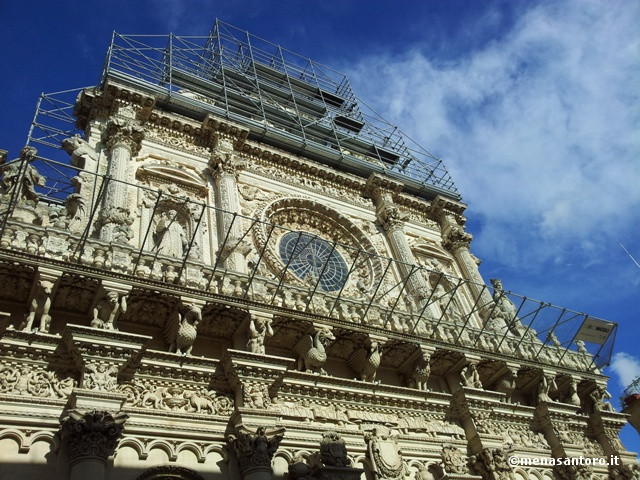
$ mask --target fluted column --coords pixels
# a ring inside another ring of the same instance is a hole
[[[237,175],[245,167],[245,162],[234,153],[232,143],[227,140],[221,140],[219,145],[213,151],[209,165],[209,169],[214,179],[216,206],[220,209],[216,211],[218,230],[219,248],[226,268],[243,273],[246,269],[246,260],[242,252],[245,246],[239,244],[244,232],[242,219],[234,216],[240,212],[240,203],[237,182]]]
[[[487,288],[483,288],[485,283],[479,271],[478,266],[474,258],[470,252],[469,246],[472,239],[472,235],[465,232],[463,228],[458,224],[453,216],[443,213],[440,217],[440,222],[442,230],[443,241],[444,247],[452,253],[463,273],[463,277],[471,280],[470,287],[476,299],[480,297],[478,304],[481,314],[491,309],[493,304],[492,298]]]
[[[406,237],[404,229],[406,216],[394,203],[391,189],[388,180],[373,175],[368,179],[369,193],[374,202],[378,221],[383,228],[392,251],[393,258],[398,261],[398,268],[403,278],[407,279],[406,290],[411,294],[419,307],[428,296],[429,286],[423,275],[415,269],[416,261]]]
[[[228,442],[238,461],[243,480],[272,480],[273,476],[273,472],[271,464],[272,459],[284,435],[284,428],[268,431],[263,427],[259,427],[254,434],[242,431],[228,437]]]
[[[133,220],[130,213],[128,196],[129,190],[127,183],[131,159],[139,152],[144,134],[144,130],[135,120],[116,117],[108,123],[106,131],[106,145],[110,153],[107,174],[109,179],[103,198],[103,207],[100,214],[100,239],[107,241],[115,241],[119,243],[126,243],[132,237],[130,226]]]
[[[122,434],[127,415],[122,412],[112,414],[106,411],[93,411],[83,412],[79,410],[69,410],[65,418],[61,419],[61,437],[66,447],[69,458],[69,462],[71,469],[70,480],[104,480],[108,457],[114,453],[118,441]]]

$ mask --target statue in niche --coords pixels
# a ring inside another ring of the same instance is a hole
[[[172,209],[161,213],[160,218],[156,226],[154,237],[155,246],[159,254],[171,257],[181,258],[183,256],[188,243],[185,231],[180,223],[178,219],[177,211]]]
[[[121,313],[125,313],[127,309],[126,296],[120,297],[118,293],[114,291],[109,291],[96,305],[93,310],[93,318],[91,322],[91,327],[109,330],[117,330],[116,322]]]
[[[266,336],[273,336],[272,322],[272,318],[264,318],[260,317],[256,318],[252,317],[249,324],[249,339],[247,343],[247,347],[251,353],[265,354],[265,348],[264,344]]]
[[[34,147],[26,146],[21,150],[20,157],[20,161],[16,161],[3,165],[0,171],[3,176],[0,182],[0,193],[4,194],[8,194],[17,188],[19,200],[29,202],[34,205],[38,203],[39,197],[35,190],[35,186],[45,186],[45,178],[30,164],[37,158],[37,151]],[[21,174],[23,178],[19,178]]]
[[[441,314],[444,314],[447,318],[455,323],[462,323],[463,318],[462,311],[457,300],[451,291],[446,291],[442,284],[438,283],[433,294],[434,300],[435,298]]]

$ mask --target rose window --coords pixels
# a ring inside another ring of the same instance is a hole
[[[348,268],[346,262],[332,244],[316,236],[302,232],[288,232],[281,238],[279,246],[280,257],[290,271],[302,280],[315,283],[319,281],[318,286],[321,290],[329,292],[340,290],[344,285],[348,276]]]

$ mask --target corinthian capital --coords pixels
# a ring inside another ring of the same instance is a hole
[[[115,146],[120,145],[124,146],[130,150],[132,155],[136,155],[139,151],[141,147],[141,143],[145,135],[144,129],[139,123],[134,120],[116,117],[108,122],[106,132],[106,146],[111,151]]]
[[[122,412],[114,414],[104,411],[94,411],[82,412],[78,410],[69,410],[66,417],[61,420],[61,439],[67,443],[71,465],[87,460],[97,460],[105,465],[108,458],[114,452],[128,415]]]
[[[472,235],[464,231],[463,227],[457,226],[452,226],[443,236],[443,244],[446,249],[450,251],[454,252],[461,248],[469,248],[472,239]]]
[[[384,199],[380,201],[376,210],[376,214],[379,222],[385,231],[389,232],[403,228],[407,215],[406,213],[401,211],[392,201]]]
[[[271,471],[271,461],[284,435],[284,428],[268,431],[263,427],[259,427],[254,435],[246,431],[237,433],[236,435],[230,435],[227,440],[235,453],[238,460],[243,477],[254,471]]]
[[[213,150],[208,166],[210,171],[213,176],[225,175],[237,175],[240,171],[246,167],[246,161],[236,154],[229,145],[223,143],[220,147]]]

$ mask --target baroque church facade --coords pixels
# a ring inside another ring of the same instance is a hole
[[[9,479],[135,480],[408,479],[638,479],[636,460],[616,436],[627,420],[607,403],[606,378],[600,371],[616,325],[509,293],[497,278],[485,285],[470,247],[461,198],[441,162],[418,148],[358,101],[344,76],[218,21],[208,37],[165,37],[162,48],[153,44],[159,37],[114,36],[100,86],[75,92],[69,103],[54,95],[44,98],[26,148],[2,166],[0,260],[0,476]],[[510,465],[508,457],[557,459],[580,456],[619,460],[617,465]]]

